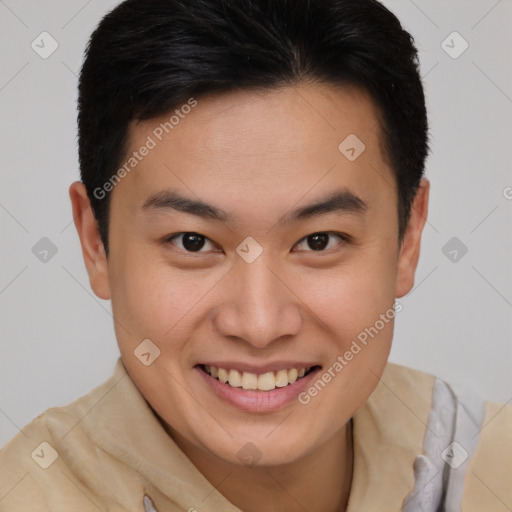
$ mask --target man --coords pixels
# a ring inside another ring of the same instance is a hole
[[[425,104],[413,40],[389,11],[374,0],[235,0],[127,0],[105,17],[92,35],[79,81],[79,151],[82,180],[69,187],[73,212],[92,289],[98,297],[111,301],[120,356],[111,379],[68,406],[50,409],[31,422],[0,453],[0,510],[19,511],[273,511],[510,510],[510,408],[455,393],[448,384],[418,371],[387,363],[400,298],[412,289],[428,207],[429,183],[423,176],[428,147]]]

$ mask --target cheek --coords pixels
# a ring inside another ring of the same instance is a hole
[[[154,340],[162,350],[171,348],[169,340],[187,339],[187,334],[199,320],[196,315],[201,311],[202,300],[222,277],[222,273],[211,271],[203,273],[172,268],[161,256],[155,256],[154,251],[145,251],[135,246],[133,250],[121,251],[112,266],[115,270],[111,277],[112,299],[112,307],[116,320],[127,327],[133,337],[140,340],[146,338]],[[126,333],[120,328],[122,339],[126,339]]]
[[[354,338],[364,329],[374,324],[381,314],[385,313],[394,304],[394,282],[396,270],[392,255],[383,254],[380,258],[362,255],[350,263],[329,270],[304,272],[295,282],[300,283],[300,295],[307,307],[328,327],[334,332],[340,341],[346,342],[349,338]]]
[[[329,351],[329,358],[324,369],[325,377],[330,383],[326,386],[331,390],[324,394],[318,390],[323,389],[321,382],[312,390],[312,395],[321,394],[322,398],[317,401],[310,396],[305,397],[306,401],[310,399],[318,415],[324,410],[333,411],[336,421],[343,422],[364,403],[375,387],[382,373],[388,358],[393,335],[394,319],[397,313],[394,309],[394,281],[396,274],[395,255],[392,250],[381,247],[376,247],[353,259],[351,263],[328,272],[304,274],[300,282],[308,306],[321,321],[320,326],[327,330],[326,336],[334,342]],[[345,407],[341,409],[336,405],[340,396],[344,396]]]
[[[179,282],[173,282],[166,275],[165,268],[154,264],[148,255],[134,247],[134,249],[124,248],[116,252],[112,262],[113,271],[110,275],[112,294],[112,308],[115,317],[121,324],[126,325],[131,333],[138,338],[159,338],[164,328],[171,329],[174,318],[179,314],[180,303],[176,298],[176,287],[179,287]]]
[[[301,403],[305,404],[312,430],[319,424],[330,425],[322,435],[329,437],[357,411],[366,401],[379,381],[388,358],[392,340],[395,314],[393,286],[388,274],[393,274],[388,267],[386,275],[384,268],[377,265],[373,268],[365,266],[356,271],[337,271],[325,279],[316,279],[316,284],[303,278],[304,289],[310,290],[308,305],[321,321],[320,326],[327,330],[327,337],[331,339],[333,344],[319,345],[319,349],[329,347],[328,359],[319,377],[302,396]]]

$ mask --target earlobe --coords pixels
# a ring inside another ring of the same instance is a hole
[[[430,185],[429,181],[424,177],[420,183],[411,208],[409,219],[400,252],[398,262],[396,289],[395,297],[400,298],[410,292],[414,284],[415,273],[419,259],[422,232],[428,215],[428,204]]]
[[[91,287],[95,294],[100,298],[106,300],[110,299],[107,258],[105,252],[104,247],[99,234],[98,224],[94,215],[86,189],[82,182],[77,181],[71,184],[69,191],[72,206],[72,210],[74,222],[80,241],[85,265],[88,273]]]

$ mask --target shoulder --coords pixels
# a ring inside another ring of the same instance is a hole
[[[414,408],[422,418],[426,419],[430,411],[433,398],[435,384],[438,379],[435,376],[423,371],[394,363],[388,362],[385,367],[383,372],[375,389],[369,400],[370,403],[384,400],[394,407],[399,409],[406,408]]]
[[[482,512],[488,510],[503,511],[512,509],[512,487],[509,482],[512,471],[512,405],[486,401],[470,386],[456,385],[425,372],[388,362],[376,391],[377,397],[387,394],[389,403],[399,400],[424,423],[422,448],[415,461],[415,488],[409,496],[412,507],[425,506],[422,500],[428,501],[436,493],[429,484],[437,480],[437,492],[445,507],[470,512]],[[409,413],[405,417],[414,423]],[[411,507],[404,506],[405,511]],[[428,492],[422,493],[421,488]]]
[[[111,388],[112,390],[123,374],[119,359],[114,374],[109,379],[74,401],[64,406],[50,408],[25,425],[0,451],[0,511],[19,512],[54,512],[67,510],[96,511],[103,503],[88,482],[107,479],[110,466],[104,463],[104,459],[109,456],[99,450],[92,430],[86,426],[88,418]]]
[[[41,486],[37,485],[38,476],[37,472],[52,464],[54,456],[54,451],[48,443],[43,443],[52,437],[45,424],[45,412],[34,419],[28,424],[0,450],[0,511],[21,510],[23,506],[28,507],[35,512],[51,510],[47,506]]]
[[[485,410],[483,422],[477,434],[479,439],[478,445],[465,477],[464,493],[462,505],[463,512],[491,510],[498,512],[512,510],[512,487],[511,483],[512,467],[512,406],[510,402],[506,404],[491,402],[485,402]]]
[[[406,366],[394,363],[388,361],[382,374],[382,378],[390,382],[395,382],[402,385],[411,384],[415,389],[426,388],[430,388],[437,377],[427,372],[426,372]]]
[[[88,452],[92,455],[95,451],[94,443],[79,426],[80,419],[79,410],[86,409],[91,397],[97,394],[93,391],[67,406],[49,408],[22,428],[19,433],[0,450],[0,511],[19,512],[29,510],[33,512],[45,512],[65,510],[61,506],[76,510],[92,511],[97,509],[89,498],[87,490],[81,488],[72,459],[71,452],[66,453],[66,447],[71,446],[84,454]],[[73,440],[71,444],[66,443],[66,433],[73,431]],[[80,442],[75,441],[80,436]]]

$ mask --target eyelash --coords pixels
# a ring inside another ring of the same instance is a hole
[[[349,243],[351,239],[349,235],[341,233],[326,231],[321,231],[312,233],[304,237],[300,240],[294,245],[298,245],[303,242],[307,241],[308,238],[312,236],[322,234],[326,234],[330,237],[333,235],[339,237],[342,241],[341,245],[345,243]],[[199,233],[193,232],[184,232],[171,235],[165,239],[165,243],[176,245],[171,242],[176,238],[179,238],[186,234],[189,235],[198,235],[202,237],[207,241],[213,244],[213,243],[209,238],[204,236]],[[184,248],[179,250],[184,252],[188,255],[200,254],[208,251],[189,251]],[[324,253],[329,252],[328,248],[316,251],[312,250],[307,250],[304,252],[319,253]],[[328,244],[329,246],[330,238]]]

